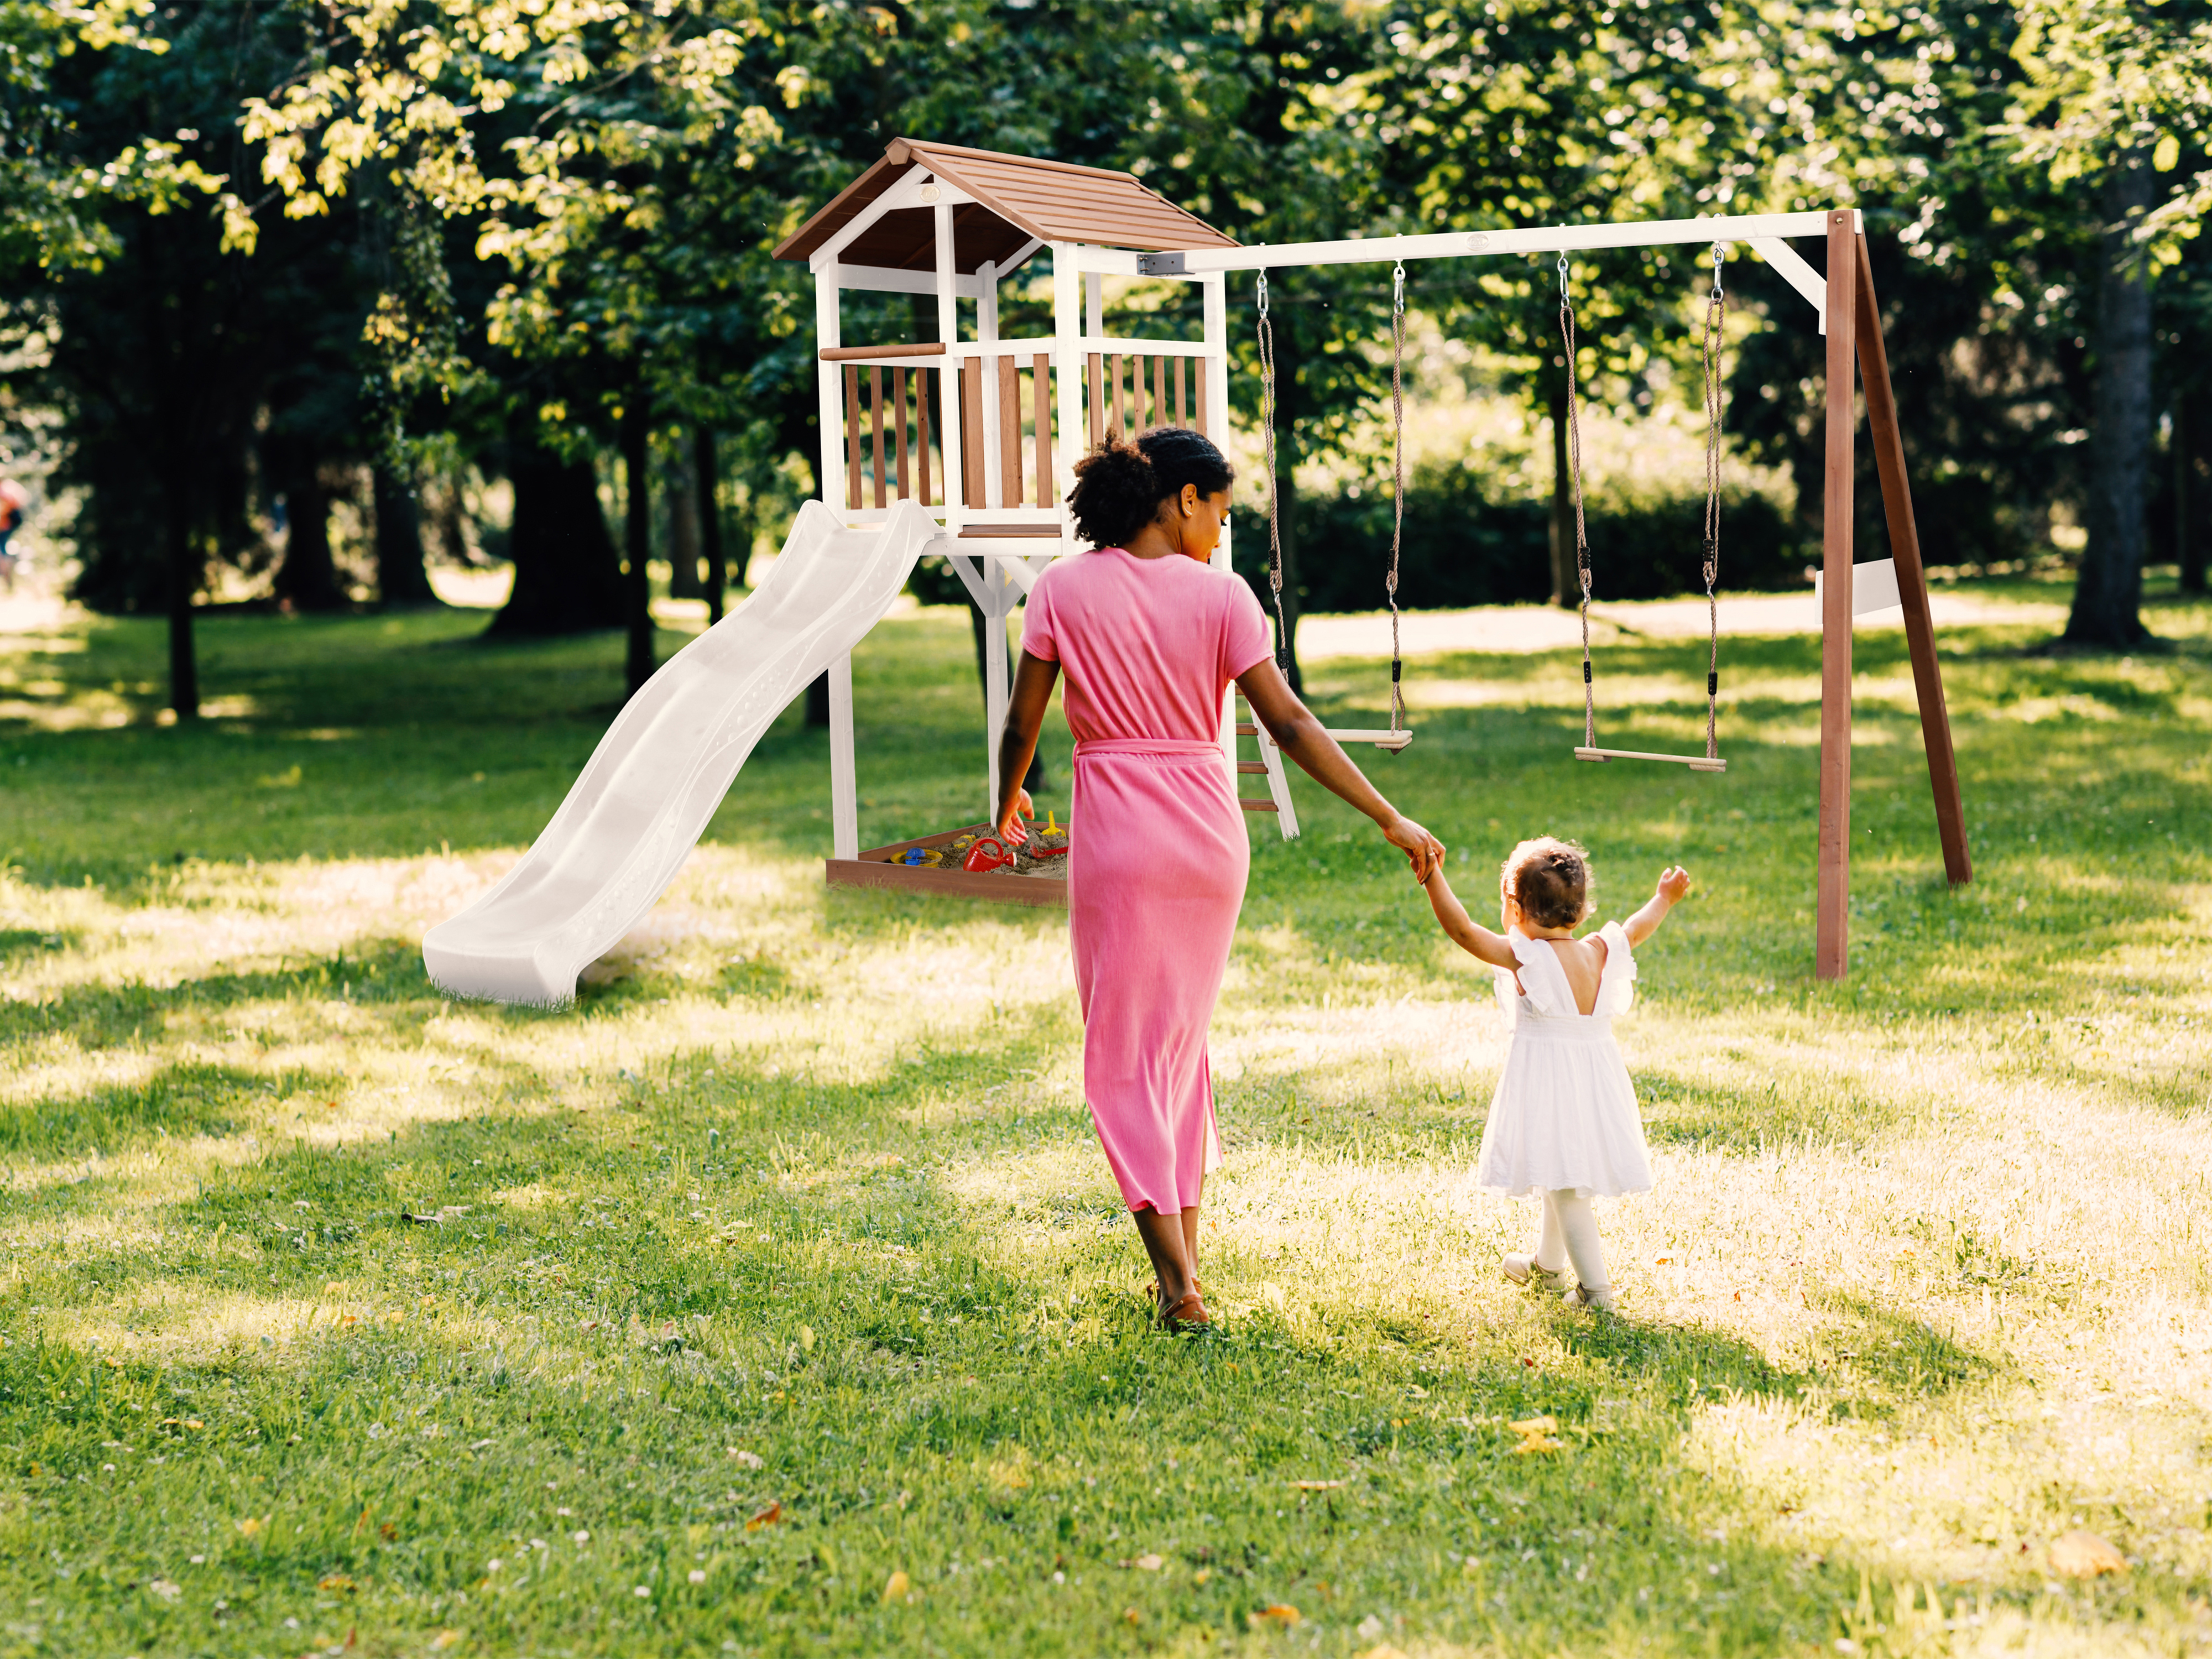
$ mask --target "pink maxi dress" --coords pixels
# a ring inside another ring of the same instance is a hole
[[[1056,563],[1042,574],[1026,604],[1024,651],[1063,668],[1063,706],[1075,741],[1068,879],[1071,944],[1085,1024],[1084,1088],[1104,1152],[1129,1209],[1175,1213],[1198,1201],[1204,1176],[1220,1163],[1206,1039],[1249,869],[1248,837],[1219,743],[1219,719],[1227,684],[1270,653],[1266,617],[1243,580],[1179,555],[1142,560],[1111,547]]]

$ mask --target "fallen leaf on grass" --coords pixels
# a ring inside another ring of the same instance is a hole
[[[746,1523],[746,1530],[754,1531],[778,1523],[784,1518],[779,1500],[772,1502],[750,1517]]]
[[[2049,1550],[2051,1571],[2066,1577],[2094,1577],[2110,1573],[2124,1573],[2128,1568],[2124,1558],[2112,1544],[2100,1535],[2082,1530],[2071,1530],[2053,1540]]]
[[[1254,1629],[1261,1629],[1271,1625],[1285,1627],[1302,1623],[1302,1616],[1295,1607],[1288,1604],[1272,1604],[1248,1615],[1248,1625]]]
[[[181,1586],[175,1582],[160,1578],[150,1580],[147,1586],[149,1592],[164,1600],[175,1600],[181,1593]]]
[[[906,1571],[900,1570],[892,1571],[886,1583],[881,1598],[885,1604],[905,1599],[910,1592],[910,1578]]]
[[[747,1449],[732,1447],[726,1449],[727,1455],[738,1461],[743,1468],[757,1470],[763,1467],[763,1460],[756,1453]]]
[[[247,1516],[240,1519],[235,1522],[235,1528],[242,1536],[249,1540],[255,1538],[264,1530],[267,1524],[267,1517]]]
[[[319,1580],[319,1588],[325,1591],[342,1592],[350,1592],[356,1588],[356,1583],[348,1576],[342,1574],[331,1574]]]
[[[1159,1571],[1164,1564],[1163,1557],[1149,1553],[1136,1558],[1121,1559],[1117,1562],[1118,1566],[1127,1569],[1134,1569],[1150,1572]]]
[[[441,1630],[430,1640],[429,1646],[433,1650],[441,1650],[453,1647],[461,1641],[462,1634],[457,1630],[448,1628]]]
[[[1545,1415],[1512,1422],[1508,1425],[1515,1434],[1528,1436],[1556,1434],[1559,1426],[1554,1417]]]
[[[1302,1491],[1323,1491],[1341,1489],[1346,1483],[1341,1480],[1295,1480],[1289,1483],[1292,1489]]]

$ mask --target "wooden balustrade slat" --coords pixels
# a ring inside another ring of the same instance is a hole
[[[1194,387],[1195,416],[1194,423],[1196,429],[1202,434],[1207,434],[1207,413],[1208,404],[1206,382],[1207,372],[1206,360],[1202,357],[1194,360]]]
[[[901,367],[893,368],[892,398],[896,439],[896,494],[899,500],[908,499],[910,493],[907,385],[908,370]]]
[[[1126,439],[1127,433],[1123,377],[1124,356],[1116,353],[1111,359],[1113,418],[1115,435]]]
[[[999,398],[1001,499],[996,505],[1011,507],[1024,504],[1021,459],[1021,407],[1018,360],[1010,356],[996,358]]]
[[[1152,414],[1153,425],[1166,425],[1169,421],[1166,392],[1167,365],[1170,360],[1165,356],[1157,356],[1152,359],[1154,380]]]
[[[915,371],[916,395],[915,399],[917,434],[918,498],[924,507],[933,506],[930,465],[930,370],[924,368]],[[941,390],[943,370],[935,371]]]
[[[1089,428],[1088,447],[1095,448],[1103,440],[1104,428],[1103,361],[1100,353],[1089,354],[1087,382]]]
[[[985,506],[985,475],[981,423],[981,358],[972,356],[963,360],[959,379],[962,461],[962,496],[963,504],[972,508]]]
[[[879,511],[889,505],[886,475],[883,398],[883,375],[880,365],[871,365],[869,371],[871,418],[874,478],[874,505]]]
[[[1051,453],[1050,381],[1049,356],[1041,353],[1033,356],[1032,373],[1034,447],[1037,505],[1053,505],[1057,493],[1053,476]]]
[[[848,458],[848,504],[849,509],[857,510],[861,507],[861,463],[860,445],[858,368],[849,364],[843,371],[845,418]]]

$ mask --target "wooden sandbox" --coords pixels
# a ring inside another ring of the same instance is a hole
[[[909,849],[934,850],[965,836],[994,834],[992,825],[979,823],[860,852],[856,858],[825,860],[825,878],[830,885],[859,888],[892,888],[1032,906],[1066,908],[1067,902],[1066,875],[1023,874],[1006,868],[977,875],[963,870],[908,866],[900,861]]]

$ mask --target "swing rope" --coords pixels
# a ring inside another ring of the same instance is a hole
[[[1560,328],[1564,344],[1568,425],[1567,449],[1575,525],[1575,543],[1578,583],[1583,680],[1585,695],[1585,748],[1595,749],[1593,671],[1589,643],[1589,610],[1592,580],[1585,523],[1579,438],[1576,322],[1569,283],[1569,262],[1564,251],[1559,253],[1557,264]]]
[[[1402,376],[1402,358],[1407,333],[1404,268],[1401,262],[1395,264],[1391,325],[1393,353],[1392,368],[1394,425],[1394,521],[1389,568],[1386,582],[1392,629],[1390,732],[1395,734],[1403,729],[1405,710],[1401,686],[1402,665],[1398,599],[1405,485],[1403,459],[1404,398]]]
[[[1719,371],[1725,319],[1723,278],[1724,251],[1717,240],[1712,245],[1712,277],[1706,306],[1703,345],[1704,387],[1708,427],[1705,454],[1707,493],[1703,575],[1709,607],[1709,655],[1706,758],[1717,760],[1717,612],[1716,592],[1721,509],[1722,383]]]
[[[1261,370],[1261,398],[1260,417],[1265,436],[1265,462],[1267,481],[1269,514],[1269,581],[1276,619],[1276,661],[1286,678],[1290,671],[1290,640],[1283,605],[1284,574],[1276,480],[1275,376],[1273,331],[1270,317],[1267,270],[1261,268],[1257,276],[1257,341]]]
[[[1709,617],[1708,702],[1705,765],[1692,769],[1722,770],[1717,747],[1717,671],[1718,641],[1717,587],[1721,509],[1721,452],[1723,391],[1720,370],[1725,324],[1724,247],[1717,241],[1712,245],[1713,276],[1707,300],[1701,348],[1707,431],[1705,447],[1706,495],[1702,571]],[[1568,259],[1564,251],[1557,260],[1560,329],[1566,377],[1567,451],[1574,515],[1585,714],[1584,750],[1595,751],[1594,680],[1589,637],[1592,575],[1586,532],[1580,447],[1576,319],[1570,289]],[[1660,760],[1686,759],[1674,756],[1623,756],[1626,757]],[[1603,760],[1607,756],[1589,751],[1579,757]]]

